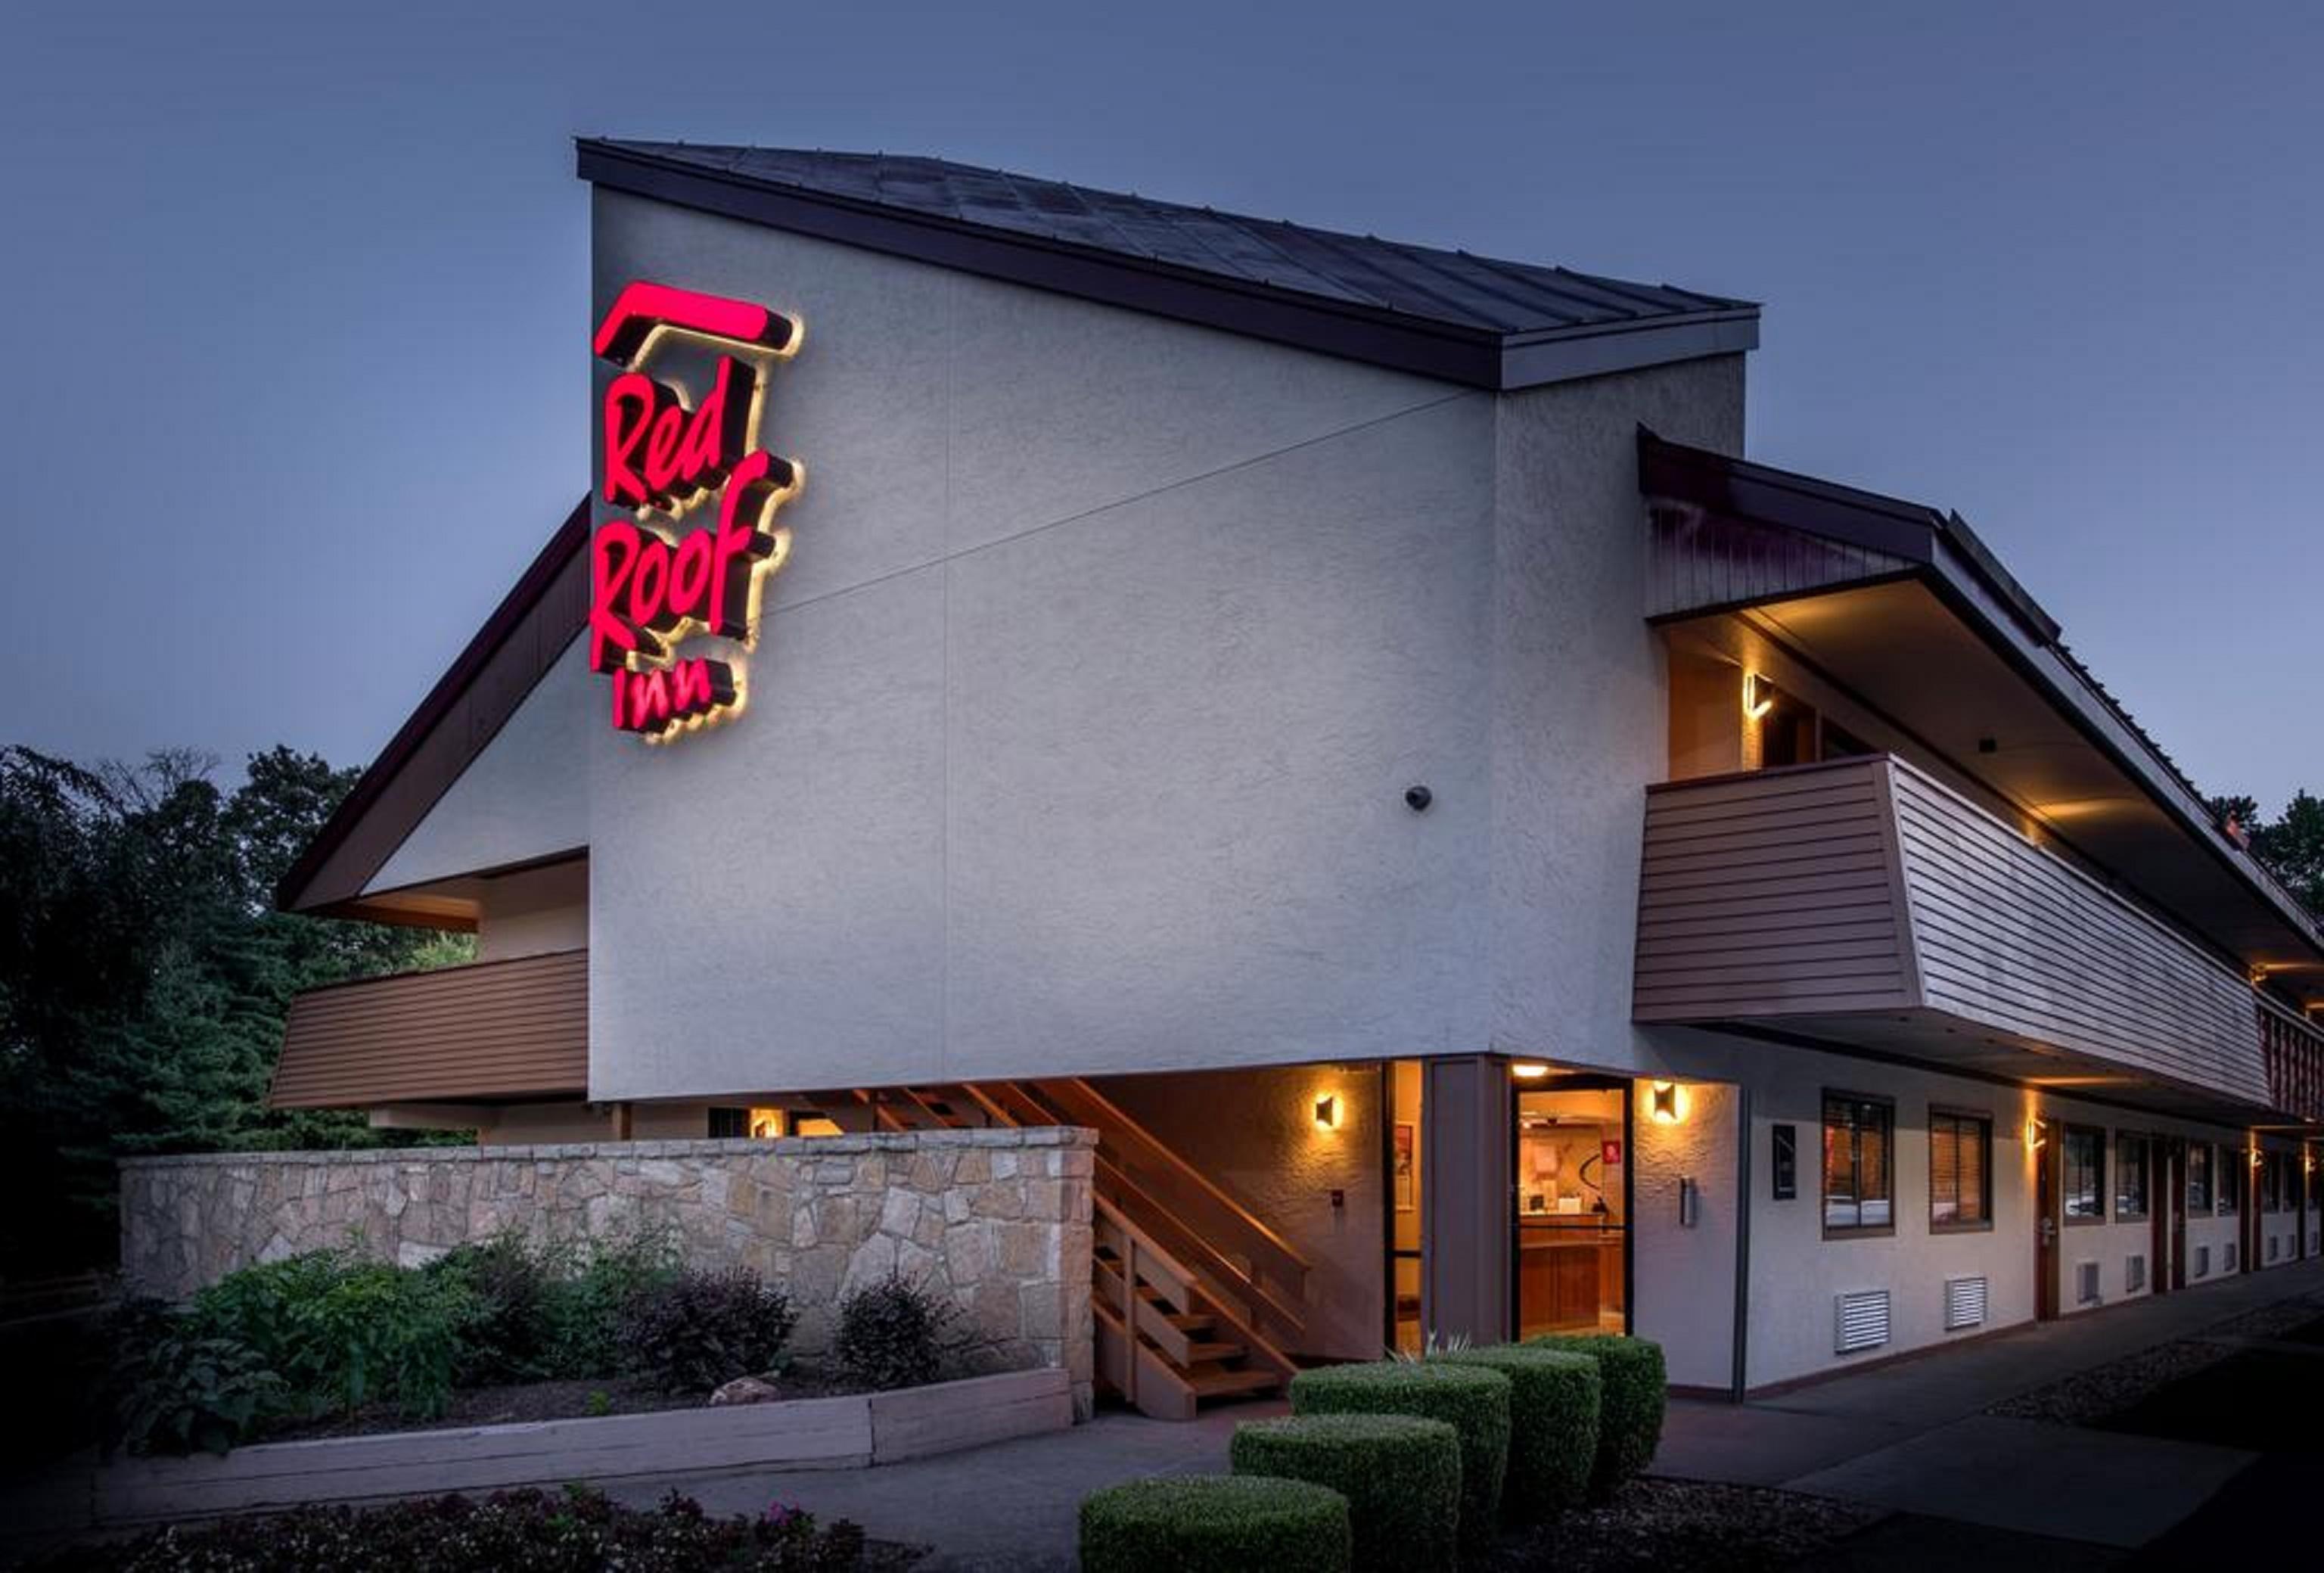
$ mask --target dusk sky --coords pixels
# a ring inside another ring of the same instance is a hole
[[[2297,787],[2324,789],[2317,694],[2324,451],[2324,137],[2316,120],[2324,7],[2020,5],[161,5],[12,0],[0,15],[1,280],[16,352],[0,428],[13,510],[0,591],[13,665],[0,689],[0,739],[89,759],[190,745],[227,762],[279,741],[364,763],[410,709],[587,485],[587,190],[573,177],[574,134],[925,153],[1225,208],[1747,297],[1766,303],[1750,375],[1750,456],[1959,510],[2064,625],[2070,643],[2208,791],[2252,791],[2271,812]]]

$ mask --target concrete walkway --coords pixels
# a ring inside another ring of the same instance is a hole
[[[1815,1561],[1816,1568],[1911,1567],[1970,1556],[1986,1567],[2104,1568],[2184,1519],[2255,1460],[2251,1452],[1984,1415],[1998,1401],[2292,1297],[2324,1291],[2324,1262],[2312,1262],[2009,1333],[1740,1405],[1674,1401],[1653,1472],[1668,1476],[1778,1487],[1888,1507],[1896,1514]],[[876,1537],[936,1546],[928,1573],[993,1569],[1065,1570],[1073,1566],[1077,1503],[1090,1489],[1138,1476],[1224,1470],[1228,1439],[1238,1421],[1281,1411],[1281,1404],[1230,1405],[1185,1425],[1111,1412],[1069,1432],[863,1472],[744,1474],[617,1486],[620,1499],[645,1504],[675,1484],[716,1512],[759,1512],[775,1499],[829,1517],[851,1517]]]
[[[1954,1349],[1835,1378],[1745,1405],[1674,1402],[1653,1472],[1669,1476],[1781,1487],[2018,1535],[2123,1550],[2142,1546],[2189,1516],[2258,1457],[2237,1449],[1987,1415],[1983,1411],[2014,1395],[2163,1344],[2196,1336],[2221,1321],[2287,1299],[2324,1291],[2324,1261],[2316,1261],[1999,1335]]]

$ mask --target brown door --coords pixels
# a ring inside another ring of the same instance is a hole
[[[2058,1272],[2060,1222],[2058,1217],[2056,1143],[2045,1138],[2036,1151],[2035,1263],[2036,1319],[2053,1319],[2058,1314]]]

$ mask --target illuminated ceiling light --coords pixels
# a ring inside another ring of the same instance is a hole
[[[1551,1067],[1543,1062],[1520,1061],[1511,1064],[1510,1073],[1516,1078],[1526,1080],[1536,1080],[1549,1076]]]
[[[1741,701],[1743,715],[1748,721],[1757,722],[1767,715],[1775,706],[1772,687],[1757,672],[1747,670],[1742,678]]]
[[[1679,1123],[1684,1116],[1679,1087],[1673,1082],[1658,1081],[1653,1083],[1650,1090],[1652,1119],[1656,1123],[1667,1124]]]

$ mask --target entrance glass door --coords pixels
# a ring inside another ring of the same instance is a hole
[[[1554,1332],[1625,1332],[1628,1319],[1628,1164],[1630,1155],[1629,1084],[1607,1078],[1524,1074],[1530,1067],[1518,1066],[1516,1087],[1513,1233],[1517,1335],[1523,1337]]]

